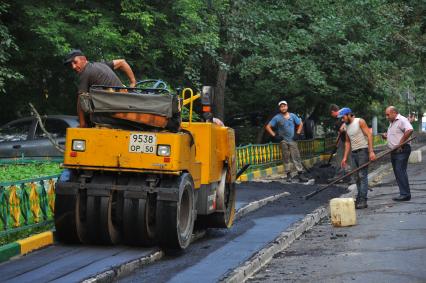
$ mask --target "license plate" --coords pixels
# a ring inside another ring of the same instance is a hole
[[[156,136],[155,134],[135,133],[130,134],[129,148],[129,152],[140,153],[154,154],[156,151]]]

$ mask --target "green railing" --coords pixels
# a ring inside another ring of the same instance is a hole
[[[55,184],[59,175],[53,175],[44,177],[13,182],[6,182],[0,183],[0,236],[34,226],[51,223],[54,213],[55,189]],[[250,163],[252,168],[267,167],[282,163],[282,158],[281,149],[279,143],[269,143],[267,144],[254,144],[238,147],[236,151],[237,159],[237,167],[240,168],[245,164]],[[298,141],[298,145],[302,158],[306,159],[323,153],[332,151],[335,142],[335,138],[319,139]],[[379,136],[374,136],[374,144],[379,145],[384,143],[383,139]],[[43,160],[45,161],[52,162],[52,160]]]
[[[281,148],[279,143],[269,143],[267,144],[253,144],[237,147],[236,151],[237,159],[237,168],[240,169],[246,164],[251,164],[250,168],[255,169],[261,167],[266,167],[282,163],[282,157]],[[297,141],[298,146],[302,159],[306,159],[315,156],[332,151],[335,144],[336,138],[334,137],[329,138],[306,140]],[[386,144],[386,141],[379,135],[373,136],[373,142],[374,146]]]
[[[0,183],[0,236],[19,230],[19,228],[27,228],[35,225],[46,224],[52,221],[54,212],[55,190],[55,183],[59,175],[53,175],[44,177],[19,181],[13,182],[6,182]]]
[[[237,147],[236,151],[237,159],[237,169],[241,168],[247,163],[251,164],[250,168],[266,167],[277,164],[282,162],[282,153],[280,143],[269,143],[267,144],[250,144],[245,146]],[[309,158],[332,150],[335,143],[335,138],[323,138],[325,139],[302,140],[297,142],[300,153],[303,159]]]

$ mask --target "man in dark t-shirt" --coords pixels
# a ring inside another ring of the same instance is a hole
[[[128,64],[124,59],[118,59],[107,62],[89,62],[81,50],[73,49],[66,57],[64,61],[64,65],[70,65],[73,70],[78,74],[79,77],[78,94],[88,92],[92,85],[121,86],[123,86],[123,84],[114,71],[115,69],[119,69],[125,73],[129,79],[130,83],[129,87],[134,87],[136,84],[134,73]],[[79,97],[77,105],[77,110],[80,121],[80,127],[85,127],[87,126],[85,117],[79,103],[80,95]]]

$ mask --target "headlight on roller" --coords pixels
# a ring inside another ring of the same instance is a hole
[[[73,140],[72,143],[72,150],[75,151],[85,151],[86,147],[86,141],[84,140]]]
[[[157,155],[162,156],[170,156],[170,145],[158,145],[157,148]]]

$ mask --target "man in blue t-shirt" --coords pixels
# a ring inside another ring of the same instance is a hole
[[[280,113],[279,113],[273,117],[266,127],[267,132],[273,137],[275,141],[280,142],[282,152],[284,169],[287,181],[292,179],[290,170],[292,161],[298,172],[298,179],[302,182],[308,182],[307,178],[303,176],[303,166],[297,144],[294,139],[295,128],[296,126],[296,134],[300,135],[303,128],[303,123],[299,117],[292,113],[288,112],[288,106],[287,102],[283,100],[278,103]]]

